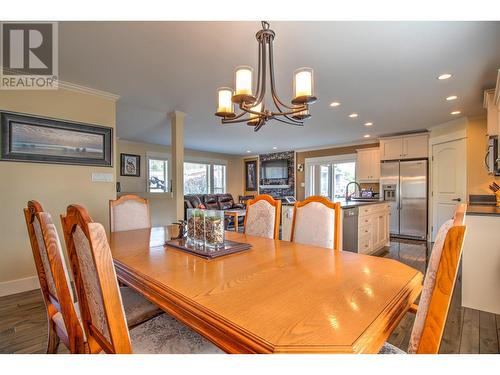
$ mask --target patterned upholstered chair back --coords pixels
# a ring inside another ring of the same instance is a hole
[[[76,205],[69,205],[65,216],[61,216],[68,252],[70,258],[79,300],[82,321],[90,350],[93,354],[103,349],[106,353],[131,353],[131,345],[121,298],[109,246],[104,228],[100,223],[94,223],[84,208]]]
[[[149,205],[148,200],[135,195],[124,195],[117,199],[109,201],[110,219],[110,230],[114,232],[139,229],[150,228],[151,224]]]
[[[338,250],[340,246],[340,203],[334,203],[324,197],[318,196],[312,196],[304,200],[295,204],[292,229],[291,241],[304,244],[329,248]]]
[[[29,201],[27,206],[24,210],[27,227],[43,297],[44,297],[48,315],[49,327],[63,340],[72,353],[84,351],[84,340],[83,333],[74,304],[75,300],[70,283],[70,279],[58,234],[50,214],[44,211],[37,201]]]
[[[424,280],[423,287],[409,343],[408,353],[414,353],[437,354],[443,333],[459,265],[465,232],[464,222],[466,205],[459,205],[453,218],[444,223],[438,231],[429,260],[428,266]]]
[[[279,230],[281,206],[281,200],[274,200],[270,195],[262,194],[253,199],[248,200],[246,210],[244,229],[245,233],[249,235],[270,238],[278,239],[279,235]]]

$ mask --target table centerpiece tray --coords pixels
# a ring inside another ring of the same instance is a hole
[[[213,259],[219,257],[236,253],[246,251],[250,249],[252,245],[247,243],[243,243],[234,241],[225,240],[224,245],[216,248],[212,248],[202,244],[201,245],[197,244],[191,242],[185,238],[180,239],[176,239],[170,240],[165,242],[165,246],[171,247],[205,259]]]

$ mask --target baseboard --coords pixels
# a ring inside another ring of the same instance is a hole
[[[0,282],[0,297],[14,294],[32,290],[40,288],[39,281],[37,276],[34,276],[10,281]]]

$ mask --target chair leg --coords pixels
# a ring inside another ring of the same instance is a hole
[[[53,322],[49,322],[48,327],[48,337],[47,350],[47,354],[57,354],[57,350],[59,345],[60,339],[55,329],[54,324]]]

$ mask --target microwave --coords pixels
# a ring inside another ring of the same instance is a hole
[[[485,158],[485,165],[487,169],[489,174],[497,176],[500,176],[500,167],[498,149],[498,136],[493,136],[489,137],[487,150]]]

